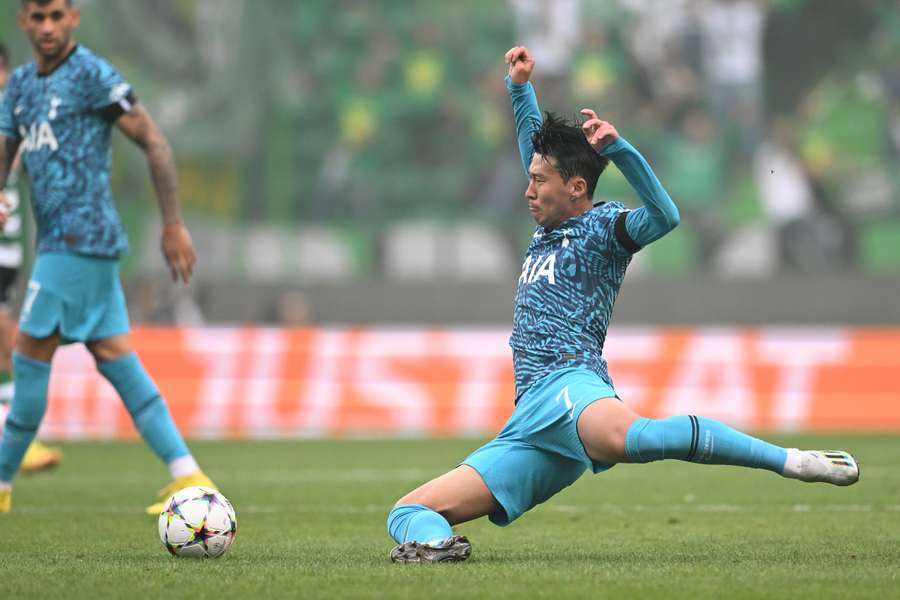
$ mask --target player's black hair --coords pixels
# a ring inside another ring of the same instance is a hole
[[[580,126],[550,112],[546,112],[544,121],[540,128],[534,132],[532,139],[534,151],[547,159],[552,158],[564,182],[575,176],[583,177],[587,184],[588,199],[592,198],[599,177],[608,165],[609,160],[600,156],[588,142]]]
[[[5,67],[9,67],[9,54],[7,49],[1,40],[0,43],[0,66]]]

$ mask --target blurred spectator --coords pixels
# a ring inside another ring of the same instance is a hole
[[[766,0],[707,0],[700,5],[699,14],[703,37],[704,75],[711,107],[720,127],[724,129],[734,127],[739,136],[739,151],[742,159],[751,160],[760,141],[763,122],[763,37],[767,12]]]
[[[805,167],[797,156],[795,132],[790,122],[783,118],[777,118],[773,123],[769,136],[758,148],[755,164],[755,175],[764,215],[776,230],[781,259],[784,266],[795,270],[812,271],[843,265],[847,252],[846,235],[838,221],[820,209],[821,203],[816,196],[817,190]]]
[[[715,123],[706,112],[697,107],[692,107],[684,111],[677,129],[664,146],[662,166],[665,172],[665,182],[683,215],[684,227],[691,229],[698,247],[698,256],[703,263],[713,256],[716,247],[724,233],[724,225],[722,221],[722,203],[725,190],[725,176],[727,164]]]
[[[128,306],[131,320],[137,323],[148,323],[173,325],[191,327],[205,325],[205,320],[201,308],[193,296],[192,288],[172,285],[169,281],[154,277],[144,277],[133,284],[130,289]]]
[[[580,17],[581,7],[581,0],[509,0],[515,19],[515,38],[513,45],[527,46],[538,61],[537,77],[534,82],[546,106],[554,110],[565,110],[562,105],[565,93],[569,88],[568,80],[575,52],[580,44],[583,35]]]
[[[311,306],[307,297],[302,291],[296,290],[288,290],[281,294],[277,302],[275,319],[277,324],[283,327],[294,328],[299,328],[308,326],[312,320],[312,313]]]
[[[649,98],[665,122],[669,122],[682,107],[699,99],[698,92],[701,88],[697,70],[695,32],[691,11],[693,0],[668,0],[664,3],[653,0],[618,0],[630,17],[627,35],[622,39],[628,46],[639,69],[641,87],[648,92]]]

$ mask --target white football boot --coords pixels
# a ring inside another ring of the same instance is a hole
[[[788,450],[788,457],[782,474],[786,477],[800,480],[806,482],[825,482],[840,486],[847,486],[856,483],[859,478],[859,465],[852,455],[844,451],[814,450],[805,451],[794,448]]]

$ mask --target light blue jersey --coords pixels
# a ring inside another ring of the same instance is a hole
[[[37,225],[38,253],[57,252],[112,258],[128,252],[128,241],[113,203],[110,187],[111,155],[110,138],[113,122],[131,107],[134,101],[130,87],[113,66],[83,47],[77,45],[66,59],[50,73],[40,75],[34,62],[16,69],[9,81],[0,109],[0,135],[20,141],[23,162],[31,180],[32,207]]]
[[[567,220],[549,232],[539,225],[527,250],[517,288],[513,329],[510,342],[513,351],[517,398],[538,380],[561,368],[582,367],[591,370],[612,387],[612,382],[602,353],[612,309],[632,254],[672,229],[678,222],[678,210],[644,159],[626,140],[620,138],[603,149],[601,155],[613,161],[640,196],[645,206],[629,212],[621,203],[600,203],[587,212]],[[527,173],[534,152],[532,137],[543,121],[531,83],[515,86],[507,76],[507,86],[512,99],[521,158]]]

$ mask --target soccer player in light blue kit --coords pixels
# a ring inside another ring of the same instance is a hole
[[[20,0],[17,22],[34,47],[35,61],[14,71],[0,107],[0,191],[5,186],[13,160],[19,150],[31,182],[32,207],[37,225],[37,255],[20,315],[20,332],[13,358],[16,386],[0,449],[0,513],[11,511],[12,481],[45,413],[52,356],[60,344],[83,342],[94,356],[99,370],[119,393],[144,440],[168,466],[174,481],[159,492],[160,500],[181,488],[196,485],[212,486],[212,482],[202,473],[175,426],[162,397],[132,349],[126,307],[118,273],[118,258],[128,250],[127,239],[112,201],[110,189],[111,150],[110,135],[114,124],[146,153],[163,220],[162,249],[174,279],[189,281],[195,259],[191,238],[181,218],[173,156],[167,140],[115,68],[74,41],[72,34],[80,21],[80,10],[69,0]],[[160,513],[162,501],[148,507],[147,513]],[[0,212],[0,227],[6,224],[6,211]]]
[[[858,481],[858,464],[847,452],[786,449],[749,436],[713,420],[695,416],[678,416],[657,420],[642,418],[617,399],[602,351],[612,307],[632,255],[679,224],[678,210],[640,153],[589,108],[581,111],[587,120],[580,126],[571,125],[550,114],[543,121],[530,79],[535,62],[525,47],[514,47],[505,55],[509,68],[507,86],[512,102],[521,156],[530,181],[524,197],[538,226],[527,251],[517,288],[513,329],[511,339],[516,385],[516,406],[499,436],[467,457],[460,466],[412,491],[398,501],[388,516],[387,529],[398,545],[389,554],[395,563],[463,561],[472,553],[468,538],[454,534],[450,526],[484,516],[503,527],[576,481],[588,468],[597,474],[619,463],[642,463],[666,459],[767,469],[788,478],[848,485]],[[641,198],[643,206],[629,212],[621,203],[591,203],[598,178],[611,159]]]

